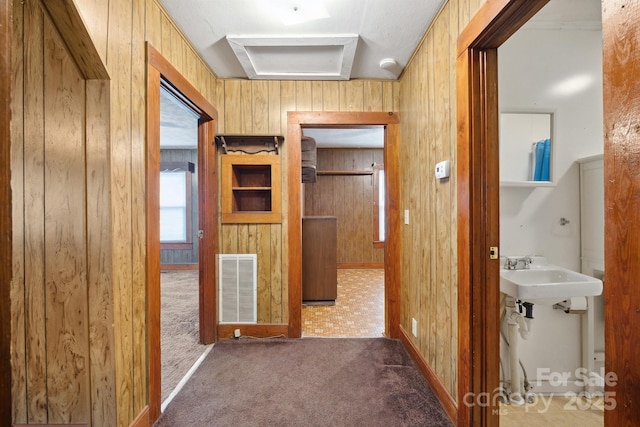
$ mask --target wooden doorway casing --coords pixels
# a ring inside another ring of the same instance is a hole
[[[497,48],[543,7],[549,0],[504,0],[486,2],[458,38],[457,63],[457,76],[458,224],[458,332],[459,352],[458,409],[457,426],[498,426],[499,364],[499,259],[489,259],[490,247],[499,247],[499,240],[498,103]]]
[[[216,274],[217,233],[217,176],[216,147],[214,140],[217,111],[154,47],[147,43],[147,186],[146,190],[147,222],[147,318],[149,374],[149,416],[151,425],[160,417],[161,395],[160,321],[160,257],[159,204],[160,144],[160,92],[161,80],[168,82],[201,115],[198,124],[198,171],[199,227],[204,233],[199,242],[199,337],[201,344],[210,344],[216,340],[216,329],[217,323],[215,278]]]
[[[11,357],[11,312],[10,285],[13,273],[12,254],[12,208],[11,185],[11,108],[12,74],[12,2],[7,1],[0,3],[0,97],[3,101],[0,105],[0,232],[2,236],[0,241],[0,382],[5,385],[12,383]],[[4,403],[0,408],[0,425],[10,425],[12,421],[12,391],[10,386],[2,386],[0,390],[0,401]]]
[[[386,239],[384,253],[385,277],[385,335],[397,339],[400,335],[400,220],[399,207],[400,185],[399,162],[399,117],[397,113],[369,112],[289,112],[286,143],[288,168],[288,224],[289,286],[288,290],[289,304],[289,338],[300,338],[302,330],[301,318],[302,312],[302,262],[301,258],[302,244],[301,222],[302,212],[301,185],[301,157],[300,144],[303,127],[321,127],[381,125],[385,126],[384,161],[385,166],[386,206]]]

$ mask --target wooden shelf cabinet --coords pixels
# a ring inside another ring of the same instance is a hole
[[[281,223],[280,157],[276,155],[223,155],[221,164],[222,178],[222,223]]]
[[[334,303],[337,297],[337,218],[333,216],[304,216],[302,221],[302,298],[304,302],[327,303]]]

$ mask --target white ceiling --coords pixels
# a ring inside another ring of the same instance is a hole
[[[309,79],[320,80],[343,78],[396,79],[417,47],[431,21],[441,7],[443,0],[216,0],[160,0],[164,6],[217,76],[223,78],[252,78],[264,79],[279,78],[289,80]],[[600,0],[552,0],[523,28],[581,28],[586,29],[601,28]],[[304,129],[304,134],[315,137],[318,147],[360,147],[381,146],[383,130],[379,129]],[[348,76],[335,76],[338,68],[344,73],[345,49],[336,49],[336,40],[351,34],[358,35]],[[297,18],[311,7],[324,4],[327,16],[301,24],[283,24],[282,17]],[[163,130],[164,145],[179,146],[194,145],[192,136],[181,145],[177,130],[168,128]],[[162,119],[164,123],[177,123],[171,115],[180,114],[180,110],[175,108]],[[398,65],[380,68],[380,62],[387,58],[394,58]],[[319,39],[322,44],[313,45],[312,39]],[[344,57],[337,60],[332,54]],[[272,45],[268,47],[266,41],[271,41]],[[309,69],[310,65],[319,69]],[[249,67],[249,75],[244,67]]]
[[[345,64],[349,74],[338,78],[396,79],[410,58],[433,18],[441,7],[444,0],[210,0],[160,0],[163,5],[217,76],[221,78],[249,78],[242,64],[248,62],[259,68],[261,62],[268,61],[270,71],[276,78],[263,74],[254,78],[311,79],[317,80],[334,79],[325,70],[316,69],[336,61],[343,69],[343,59],[348,60],[349,49],[336,49],[334,38],[348,35],[357,36],[352,65]],[[303,23],[283,23],[283,20],[295,18],[318,6],[324,6],[326,15]],[[254,52],[245,52],[245,57],[238,58],[228,36],[250,39]],[[379,62],[388,58],[395,59],[398,65],[382,69]],[[306,57],[296,54],[313,49],[323,60],[314,60],[314,56]],[[310,39],[316,39],[317,48],[309,48]],[[316,74],[323,71],[325,76]]]
[[[531,29],[535,28],[544,29],[601,29],[601,0],[551,0],[548,4],[535,15],[522,29]]]

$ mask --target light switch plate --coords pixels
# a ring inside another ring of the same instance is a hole
[[[436,164],[435,169],[435,175],[436,179],[441,179],[449,177],[450,173],[450,162],[449,160],[445,160],[440,162]]]
[[[404,224],[407,225],[409,224],[409,211],[410,210],[406,209],[404,211]]]

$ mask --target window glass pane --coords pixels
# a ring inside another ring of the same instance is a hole
[[[186,173],[183,171],[179,172],[160,172],[160,207],[167,207],[171,206],[175,207],[186,206]]]
[[[182,171],[178,172],[160,172],[160,242],[185,242],[187,239],[187,208],[186,203],[187,199],[186,176],[186,172]]]
[[[182,242],[186,241],[186,209],[182,207],[161,207],[160,212],[160,241]]]

